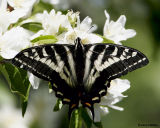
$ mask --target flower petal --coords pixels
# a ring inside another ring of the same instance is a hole
[[[80,26],[79,26],[82,31],[86,31],[86,29],[88,32],[91,27],[92,19],[91,18],[87,16],[81,23]],[[89,30],[87,30],[87,29],[88,29]]]
[[[2,33],[5,32],[10,24],[10,18],[11,20],[10,15],[10,14],[7,10],[7,1],[6,0],[2,0],[0,4],[0,26]]]
[[[40,79],[31,73],[29,71],[28,74],[29,80],[33,88],[34,89],[38,89],[40,83]]]
[[[126,22],[126,18],[125,15],[121,15],[117,21],[118,24],[119,22],[122,26],[123,27],[124,27]]]
[[[110,107],[117,110],[121,111],[125,110],[121,107],[112,105],[107,105]]]
[[[119,79],[116,79],[111,81],[111,85],[108,91],[111,92],[116,92],[114,91],[121,93],[125,91],[130,88],[130,82],[126,79],[123,80],[118,78]]]
[[[109,112],[108,108],[104,106],[100,106],[100,111],[101,115],[105,115],[109,113]]]
[[[95,104],[94,107],[94,116],[95,114],[94,119],[95,122],[100,122],[101,118],[100,111],[100,106],[97,104]]]
[[[92,43],[100,43],[104,40],[103,39],[95,34],[88,34],[88,36],[86,37],[88,40],[89,41],[83,44]]]
[[[136,31],[132,29],[127,29],[125,32],[125,36],[124,40],[126,40],[126,39],[134,37],[136,35]]]
[[[107,24],[105,25],[109,24],[110,18],[109,13],[105,10],[104,12],[107,19],[105,24]]]

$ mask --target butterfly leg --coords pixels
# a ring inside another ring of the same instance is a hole
[[[108,89],[110,86],[111,80],[108,80],[108,82],[106,86],[107,86]]]

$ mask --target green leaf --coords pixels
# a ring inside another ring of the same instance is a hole
[[[103,36],[99,34],[96,34],[96,35],[101,37],[102,39],[103,37],[103,42],[101,43],[108,43],[115,44],[114,41],[110,40]]]
[[[28,22],[30,23],[25,23],[20,26],[35,33],[42,29],[43,29],[42,24],[38,22]]]
[[[37,13],[41,13],[45,10],[47,10],[49,12],[53,9],[53,5],[50,4],[46,2],[44,2],[41,0],[39,0],[41,1],[37,3],[39,4],[34,5],[33,9],[32,14],[33,15]]]
[[[21,101],[22,107],[22,115],[24,116],[27,106],[28,96],[29,98],[29,93],[31,85],[30,84],[27,76],[27,72],[21,69],[17,68],[10,64],[6,63],[5,65],[0,65],[0,68],[2,73],[5,77],[7,81],[10,86],[10,88],[12,92],[17,94],[21,96],[22,98],[22,103]]]
[[[85,125],[87,128],[91,128],[93,123],[93,122],[89,116],[85,108],[81,108],[81,116],[85,124]]]
[[[57,99],[56,105],[54,107],[53,111],[55,111],[55,112],[60,110],[61,109],[63,105],[61,100],[59,99]]]
[[[50,82],[48,83],[49,89],[49,93],[52,93],[53,91],[51,83]]]
[[[98,128],[103,128],[103,127],[101,122],[94,122],[93,124]]]
[[[69,128],[81,128],[82,124],[81,115],[80,109],[75,109],[72,113],[70,121]]]
[[[6,70],[4,64],[3,66],[3,62],[1,62],[0,67],[0,71],[6,79],[8,82],[9,84],[10,81]]]
[[[28,105],[28,97],[29,97],[30,87],[31,87],[31,85],[30,82],[28,81],[28,78],[24,80],[24,84],[25,84],[25,86],[29,84],[28,89],[27,89],[26,97],[25,98],[22,98],[22,101],[21,101],[21,107],[22,107],[22,116],[24,117],[27,108],[27,105]],[[28,82],[29,82],[29,83]]]
[[[40,36],[30,41],[33,43],[42,44],[51,44],[57,42],[58,40],[55,36],[51,35],[43,35],[45,36]]]
[[[115,44],[114,41],[108,39],[102,36],[103,40],[103,43],[106,43]]]
[[[22,99],[21,103],[22,111],[22,115],[24,118],[25,113],[27,108],[28,102],[23,99]]]
[[[30,87],[27,75],[27,72],[21,69],[19,69],[10,64],[5,64],[5,68],[8,74],[9,79],[11,83],[10,88],[11,86],[11,91],[15,93],[17,93],[23,97],[25,98],[23,99],[25,99],[28,93],[28,88]]]
[[[3,63],[3,61],[2,63],[3,58],[4,57],[0,56],[0,64]]]
[[[90,117],[87,112],[85,108],[81,108],[81,116],[87,128],[92,128],[93,123],[97,128],[103,128],[102,123],[100,122],[94,122]]]

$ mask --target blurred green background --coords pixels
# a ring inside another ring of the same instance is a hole
[[[72,9],[75,11],[80,11],[81,21],[85,16],[90,16],[92,19],[94,24],[98,25],[97,33],[102,34],[105,21],[105,17],[104,12],[105,8],[109,13],[112,20],[116,21],[122,14],[126,15],[127,19],[126,28],[136,29],[137,34],[135,37],[123,42],[123,45],[129,46],[139,50],[146,55],[149,59],[150,63],[145,67],[137,70],[121,78],[130,80],[131,84],[131,88],[123,94],[129,95],[116,105],[123,107],[124,111],[120,112],[120,111],[110,109],[110,113],[104,117],[102,117],[102,121],[104,128],[133,128],[138,127],[138,124],[158,124],[160,128],[160,0],[60,0],[58,4],[53,5],[57,10],[61,10]],[[48,94],[48,87],[43,85],[37,90],[31,89],[29,101],[29,107],[26,113],[34,113],[31,128],[67,128],[67,112],[65,108],[58,112],[52,112],[55,102],[55,98],[54,94]],[[0,76],[0,103],[9,102],[12,100],[12,102],[16,102],[16,106],[19,107],[20,105],[18,97],[10,92],[9,88],[3,76]]]

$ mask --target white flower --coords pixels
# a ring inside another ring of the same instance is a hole
[[[74,44],[75,39],[78,37],[80,37],[82,39],[82,43],[84,44],[91,43],[100,43],[104,40],[103,39],[95,34],[91,33],[97,28],[94,24],[94,26],[91,25],[92,21],[93,20],[89,17],[86,17],[80,24],[80,20],[77,20],[77,27],[69,29],[67,33],[65,33],[63,42],[65,43],[69,43]]]
[[[112,21],[110,21],[110,17],[108,13],[107,12],[106,10],[105,13],[107,19],[105,23],[103,33],[106,38],[114,41],[115,43],[120,44],[121,44],[120,41],[125,40],[129,38],[134,37],[136,34],[135,30],[131,29],[125,29],[126,17],[123,15],[122,14],[116,22]]]
[[[15,27],[17,28],[12,28],[12,29],[6,32],[2,35],[1,33],[0,38],[0,54],[3,58],[10,59],[12,58],[18,53],[25,48],[26,48],[30,45],[30,41],[29,39],[31,35],[31,33],[30,32],[26,30],[21,27]]]
[[[43,29],[44,27],[43,35],[54,35],[58,33],[60,27],[63,27],[69,29],[67,28],[71,27],[67,16],[62,14],[63,13],[59,12],[56,13],[54,9],[49,13],[49,15],[47,11],[45,11],[41,14],[37,14],[36,16],[36,20],[42,23]]]
[[[116,106],[115,105],[116,103],[120,101],[125,97],[127,97],[122,94],[122,93],[128,89],[130,88],[130,82],[128,80],[116,79],[111,81],[111,85],[108,89],[107,91],[107,95],[102,97],[100,103],[96,103],[94,106],[94,110],[95,116],[94,120],[95,122],[99,122],[101,117],[101,115],[105,115],[105,114],[109,113],[108,107],[110,107],[110,108],[118,110],[123,111],[123,108]],[[91,113],[92,112],[88,111],[90,116],[91,116]]]
[[[13,15],[19,19],[20,18],[24,18],[30,15],[34,4],[39,1],[37,0],[7,0],[9,5],[15,9],[11,12],[12,14]]]
[[[28,74],[29,80],[33,88],[34,89],[38,89],[40,83],[40,79],[31,73],[29,71]]]
[[[29,122],[30,122],[32,117],[28,115],[27,117],[26,115],[24,119],[22,116],[21,110],[16,108],[12,105],[8,104],[4,104],[0,106],[0,127],[3,128],[28,128]]]
[[[16,23],[19,19],[20,18],[26,17],[26,16],[30,15],[32,8],[33,4],[37,1],[35,0],[2,0],[0,4],[0,27],[2,32],[6,32],[10,24]],[[13,6],[14,10],[10,12],[9,11],[7,8],[7,4],[9,4],[12,8]]]
[[[11,23],[13,23],[13,22],[15,18],[10,15],[12,14],[8,11],[7,10],[7,1],[6,0],[2,0],[0,4],[0,25],[1,33],[0,34],[1,34],[6,31]]]

